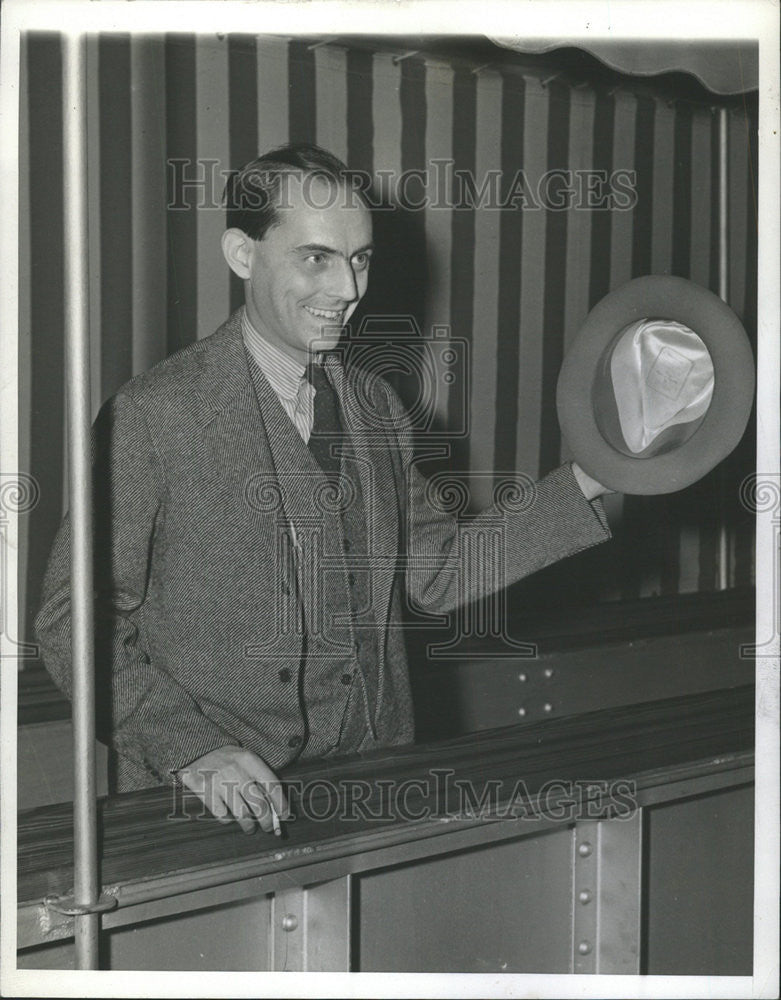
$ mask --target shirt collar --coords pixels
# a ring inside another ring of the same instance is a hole
[[[250,321],[245,308],[242,312],[242,332],[244,341],[248,351],[264,373],[277,395],[291,400],[297,398],[302,380],[305,374],[305,367],[262,336],[254,327]],[[314,355],[313,360],[319,361],[322,355]]]

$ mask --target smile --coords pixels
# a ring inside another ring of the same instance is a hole
[[[313,315],[318,318],[335,321],[340,318],[344,310],[328,310],[316,309],[306,305],[303,307]]]

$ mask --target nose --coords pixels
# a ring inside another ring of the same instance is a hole
[[[332,276],[329,291],[334,298],[338,298],[349,304],[359,298],[359,292],[356,274],[350,261],[340,260]]]

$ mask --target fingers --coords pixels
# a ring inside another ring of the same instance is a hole
[[[199,797],[212,814],[222,823],[232,823],[232,817],[223,799],[215,793],[214,782],[206,779],[202,770],[192,767],[178,772],[178,776],[184,785]]]
[[[262,759],[253,754],[249,754],[251,759],[245,762],[248,775],[260,788],[265,796],[270,802],[278,817],[283,820],[291,818],[287,801],[278,778],[275,774]]]
[[[182,782],[200,798],[211,812],[222,822],[230,822],[233,816],[245,833],[252,833],[258,824],[266,832],[279,832],[279,824],[272,812],[272,808],[278,819],[290,819],[290,813],[281,785],[275,774],[262,759],[250,751],[237,747],[222,747],[203,756],[178,773]]]
[[[231,780],[224,780],[219,792],[227,806],[245,833],[253,833],[256,828],[254,818],[258,818],[257,813],[242,794],[239,784]]]

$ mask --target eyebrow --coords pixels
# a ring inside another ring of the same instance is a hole
[[[295,252],[305,252],[310,253],[317,252],[333,254],[340,256],[345,256],[332,247],[318,244],[306,244],[295,247]],[[374,250],[374,244],[370,243],[357,249],[350,255],[352,256],[361,253]]]

